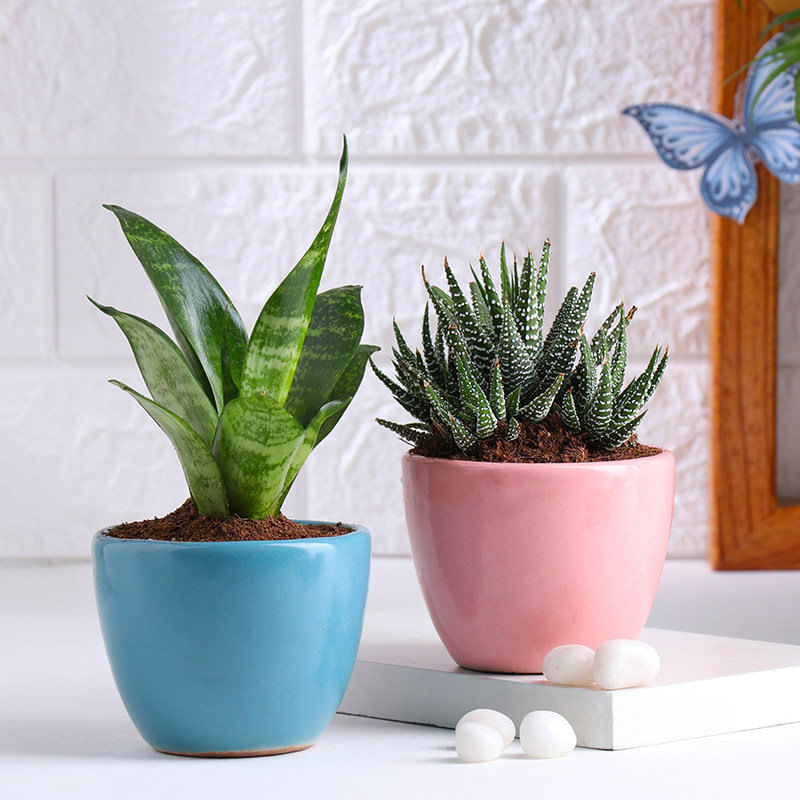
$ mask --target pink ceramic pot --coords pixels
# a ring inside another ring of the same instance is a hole
[[[460,665],[474,670],[516,673],[540,673],[543,657],[556,645],[578,643],[594,648],[610,638],[638,638],[649,614],[665,559],[672,516],[676,461],[669,451],[649,457],[611,462],[542,464],[487,463],[428,458],[407,454],[402,465],[405,511],[416,571],[432,620],[451,657]]]

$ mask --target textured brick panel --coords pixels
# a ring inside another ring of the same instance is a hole
[[[514,0],[498,3],[469,0],[352,3],[311,0],[304,5],[305,36],[303,56],[305,69],[307,142],[311,150],[336,148],[336,131],[347,130],[359,152],[402,153],[490,153],[644,151],[650,146],[641,130],[618,112],[629,104],[666,99],[699,107],[708,106],[711,65],[711,3],[707,0],[693,2],[618,0],[612,4],[579,0]]]
[[[25,359],[41,357],[52,351],[54,325],[52,310],[52,269],[50,235],[50,196],[49,181],[44,175],[19,173],[0,175],[0,358]]]
[[[0,375],[0,433],[8,456],[3,475],[3,495],[11,500],[0,536],[0,557],[88,557],[91,536],[100,528],[126,520],[147,518],[168,512],[183,502],[188,495],[178,460],[168,440],[132,399],[105,381],[113,376],[143,388],[134,366],[120,365],[110,370],[72,365],[48,370],[5,369]],[[286,512],[302,515],[296,499],[289,499]]]
[[[640,309],[630,331],[630,351],[648,355],[657,342],[669,342],[672,353],[677,356],[706,354],[708,347],[709,254],[707,214],[698,194],[697,175],[674,172],[659,162],[644,167],[576,167],[567,171],[567,273],[571,283],[582,281],[592,269],[598,272],[590,322],[595,327],[621,298]]]
[[[6,77],[0,86],[0,148],[4,155],[36,155],[129,154],[160,155],[266,153],[287,151],[291,143],[289,4],[280,0],[213,0],[201,3],[150,0],[134,3],[59,2],[55,0],[11,0],[0,7],[0,28]]]
[[[674,516],[669,551],[672,556],[701,556],[705,554],[708,528],[709,419],[708,414],[709,371],[707,365],[686,365],[671,363],[650,405],[640,430],[640,440],[646,443],[666,447],[674,452],[677,462],[677,480]]]

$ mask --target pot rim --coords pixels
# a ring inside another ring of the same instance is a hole
[[[484,468],[488,469],[507,468],[522,468],[540,470],[571,468],[586,469],[610,468],[623,467],[643,462],[648,463],[656,460],[675,459],[675,455],[671,450],[664,448],[658,453],[648,456],[643,456],[636,458],[599,461],[569,462],[494,462],[431,457],[415,454],[409,450],[402,456],[402,460],[410,463],[419,462],[432,462],[452,464],[467,469]]]
[[[307,543],[332,543],[336,540],[344,539],[363,534],[370,536],[369,530],[362,525],[346,522],[337,523],[317,520],[292,520],[301,524],[322,525],[334,525],[339,524],[354,529],[347,533],[335,536],[309,537],[293,539],[259,540],[209,541],[188,541],[118,537],[108,534],[107,531],[112,530],[116,525],[108,526],[96,532],[92,538],[96,541],[107,541],[187,547],[230,546],[238,547],[245,545],[257,546],[270,545],[301,546]]]

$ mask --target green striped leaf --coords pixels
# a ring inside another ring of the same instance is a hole
[[[591,402],[597,387],[597,366],[594,353],[585,335],[582,334],[580,339],[581,359],[575,373],[572,397],[576,408],[583,414]]]
[[[584,428],[589,434],[595,436],[605,433],[610,424],[615,396],[612,386],[611,368],[607,359],[602,366],[601,376],[594,396],[583,418]]]
[[[109,381],[131,395],[150,416],[171,441],[177,453],[192,497],[201,515],[223,518],[228,517],[229,509],[222,475],[210,449],[200,436],[179,416],[121,382],[113,380]]]
[[[534,373],[534,367],[520,335],[509,305],[507,302],[503,307],[503,321],[499,345],[499,361],[504,385],[508,388],[523,387],[523,391],[532,381]]]
[[[506,419],[506,405],[502,377],[498,360],[496,358],[491,375],[489,401],[494,412],[498,419]]]
[[[284,481],[284,487],[275,512],[279,511],[301,468],[318,442],[319,433],[323,424],[335,414],[341,414],[349,403],[349,400],[336,400],[326,403],[321,407],[305,429],[305,434],[293,457]]]
[[[290,390],[284,407],[303,426],[307,426],[325,402],[353,356],[363,333],[364,321],[360,286],[344,286],[321,293],[317,297]]]
[[[503,325],[503,305],[499,297],[487,265],[482,253],[479,258],[479,263],[482,280],[482,294],[490,314],[495,337],[500,338]]]
[[[217,413],[212,403],[201,387],[181,351],[165,333],[152,323],[109,306],[104,306],[89,298],[98,309],[114,319],[128,340],[145,383],[155,403],[171,411],[186,422],[210,448],[212,444],[217,422]]]
[[[620,326],[620,330],[613,357],[611,367],[612,390],[615,395],[618,394],[624,382],[625,373],[627,362],[627,324],[623,318]]]
[[[400,424],[385,419],[377,418],[376,422],[380,425],[397,434],[401,439],[413,445],[418,444],[427,433],[418,429],[409,424]]]
[[[372,354],[380,349],[376,346],[363,344],[358,346],[348,365],[342,374],[328,397],[328,401],[341,400],[347,401],[345,407],[333,414],[324,421],[320,428],[316,443],[317,445],[331,432],[343,414],[362,382],[367,362]]]
[[[273,515],[279,510],[287,476],[295,455],[305,436],[305,430],[288,412],[267,395],[237,398],[225,407],[220,418],[214,445],[214,455],[220,469],[226,490],[231,512],[247,518],[258,519]]]
[[[203,387],[207,388],[219,412],[224,404],[222,368],[222,343],[224,330],[228,355],[234,375],[240,370],[247,344],[247,335],[240,317],[226,293],[201,263],[168,234],[141,216],[115,205],[104,205],[117,217],[123,232],[155,289],[177,341],[193,371]]]
[[[513,300],[511,281],[508,268],[505,249],[505,243],[501,241],[500,258],[501,290],[501,297],[502,301],[511,304]]]
[[[611,450],[625,443],[635,432],[647,412],[645,410],[636,417],[596,438],[591,438],[586,442],[592,447],[606,451]]]
[[[257,395],[264,391],[279,405],[283,405],[290,390],[310,321],[332,234],[338,213],[347,177],[347,145],[345,139],[340,162],[337,188],[327,216],[311,246],[266,302],[255,324],[245,355],[241,389],[242,395]]]
[[[542,346],[542,341],[547,282],[551,244],[549,238],[544,241],[539,267],[536,274],[535,294],[532,290],[528,306],[528,314],[525,335],[526,346],[532,354],[537,355]]]

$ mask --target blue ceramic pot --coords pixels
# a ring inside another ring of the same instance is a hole
[[[92,542],[96,595],[104,641],[116,684],[130,717],[143,738],[156,750],[174,754],[217,756],[277,754],[307,747],[326,730],[342,699],[352,672],[361,634],[370,563],[370,534],[359,526],[351,533],[333,537],[292,540],[194,543],[122,539],[98,533]]]

